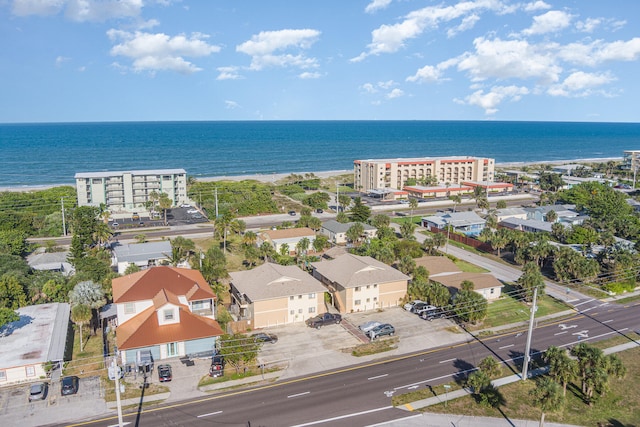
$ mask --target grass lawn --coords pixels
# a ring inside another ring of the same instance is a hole
[[[120,380],[120,384],[124,386],[125,391],[120,393],[120,399],[139,399],[141,396],[143,391],[140,385],[129,383],[125,380]],[[116,398],[114,381],[109,380],[105,375],[101,380],[104,385],[105,395],[105,401],[116,401]],[[169,392],[169,387],[160,384],[150,383],[144,391],[145,396],[163,393]]]
[[[490,271],[486,269],[473,264],[466,261],[457,259],[458,260],[454,261],[455,265],[463,272],[480,273],[486,273]]]
[[[102,332],[99,328],[94,336],[89,334],[90,326],[85,326],[82,328],[84,337],[83,340],[84,349],[80,352],[80,340],[79,329],[74,325],[75,330],[72,360],[66,363],[63,371],[64,375],[75,375],[80,377],[84,377],[100,375],[104,372]]]
[[[584,426],[608,426],[615,427],[636,426],[640,425],[640,389],[637,385],[640,377],[640,347],[618,353],[628,371],[624,380],[610,380],[610,391],[603,396],[590,407],[582,401],[578,383],[568,388],[565,404],[558,412],[546,414],[545,421]],[[441,404],[424,408],[424,412],[448,413],[457,414],[461,416],[484,416],[513,419],[523,419],[538,420],[541,414],[540,409],[533,406],[528,392],[535,387],[535,381],[529,380],[525,382],[521,381],[501,387],[499,391],[504,399],[504,403],[497,409],[482,406],[475,401],[473,397],[468,396],[447,402],[447,406]],[[438,394],[444,394],[444,389],[440,386],[430,390],[421,390],[420,397],[416,394],[395,396],[393,400],[394,404],[401,404]]]
[[[530,306],[507,295],[503,294],[501,298],[488,304],[487,316],[481,324],[468,326],[471,331],[476,330],[499,326],[507,324],[528,321],[530,314]],[[539,317],[570,309],[571,308],[562,302],[550,297],[544,297],[537,300],[538,306],[536,317]]]
[[[378,340],[372,342],[359,345],[351,349],[351,355],[358,357],[375,354],[387,351],[397,348],[398,336],[389,338]]]

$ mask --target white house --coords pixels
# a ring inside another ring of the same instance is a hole
[[[354,222],[343,223],[333,220],[328,220],[323,223],[321,228],[320,233],[327,236],[330,242],[337,244],[343,244],[347,242],[346,232],[356,223]],[[374,238],[377,234],[377,229],[369,224],[361,223],[363,227],[365,236],[368,238]]]
[[[309,240],[309,249],[307,250],[313,251],[313,243],[315,240],[316,234],[312,229],[305,227],[298,228],[294,228],[277,230],[271,230],[263,231],[258,234],[257,243],[258,246],[265,242],[270,243],[275,249],[275,251],[279,253],[284,245],[287,245],[289,254],[295,254],[297,251],[297,246],[300,241],[305,238]]]
[[[114,245],[112,252],[112,266],[117,267],[118,274],[124,274],[127,268],[130,264],[134,264],[143,269],[162,264],[169,264],[169,260],[172,252],[171,244],[169,240],[134,244]]]

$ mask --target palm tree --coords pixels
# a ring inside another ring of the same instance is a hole
[[[290,251],[289,245],[286,243],[284,243],[280,246],[279,251],[280,255],[281,255],[284,257],[289,255]]]
[[[415,231],[416,225],[412,222],[402,222],[404,223],[400,224],[400,228],[401,234],[404,239],[411,239],[411,240],[415,239],[414,233]]]
[[[80,338],[80,351],[82,351],[84,347],[83,340],[82,326],[89,323],[92,317],[92,312],[91,308],[87,305],[83,304],[74,305],[71,311],[71,320],[79,326]]]
[[[94,238],[99,244],[103,244],[107,242],[113,234],[107,223],[101,222],[96,224],[94,234]]]
[[[314,240],[312,244],[312,246],[315,252],[321,252],[327,246],[328,242],[328,237],[324,235],[317,235]]]
[[[264,261],[265,262],[266,262],[268,257],[272,255],[274,252],[274,247],[268,242],[264,242],[260,245],[259,250],[260,256],[262,256]]]
[[[357,222],[351,226],[346,232],[345,234],[348,240],[352,242],[355,246],[358,243],[361,237],[364,233],[364,227],[362,223]]]
[[[449,197],[450,199],[453,203],[453,212],[456,212],[456,206],[460,204],[461,202],[461,196],[460,194],[456,194]]]
[[[301,238],[296,245],[296,248],[299,254],[305,255],[309,248],[311,244],[309,238],[305,237]]]
[[[530,395],[532,398],[532,404],[541,408],[541,412],[540,427],[544,427],[544,421],[546,412],[550,412],[556,411],[561,408],[564,402],[564,397],[560,391],[560,385],[555,382],[549,377],[541,377],[536,383],[536,387],[530,391]]]
[[[566,396],[566,391],[568,383],[574,379],[577,373],[577,365],[575,361],[570,358],[566,350],[554,346],[550,346],[545,352],[544,357],[545,362],[549,364],[549,375],[553,378],[559,380],[563,387],[563,396]]]
[[[411,215],[411,220],[413,220],[413,211],[418,207],[418,203],[417,199],[413,198],[410,198],[409,200],[409,204]]]
[[[158,205],[160,209],[162,209],[164,216],[164,221],[165,227],[167,224],[167,211],[173,204],[173,202],[166,193],[161,193],[158,201]]]
[[[257,238],[257,234],[252,231],[248,231],[244,233],[242,241],[245,246],[252,246],[256,244]]]

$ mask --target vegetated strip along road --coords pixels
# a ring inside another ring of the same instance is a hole
[[[216,425],[235,426],[286,426],[320,425],[327,426],[365,425],[406,417],[407,413],[391,406],[391,396],[448,382],[472,371],[484,357],[491,355],[507,364],[502,373],[508,375],[519,371],[526,343],[526,332],[520,330],[501,335],[486,337],[471,337],[468,342],[318,374],[245,390],[235,391],[145,410],[139,416],[138,425],[156,426],[171,425],[194,426]],[[573,316],[541,325],[534,330],[532,353],[540,352],[552,345],[569,348],[581,342],[591,342],[622,335],[639,328],[640,304],[636,303],[625,306],[607,304]],[[114,417],[74,425],[88,425],[111,426],[115,424]],[[136,423],[137,413],[125,415],[125,422]]]

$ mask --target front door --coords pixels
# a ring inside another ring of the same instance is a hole
[[[178,343],[168,343],[167,346],[167,357],[174,357],[178,356]]]

